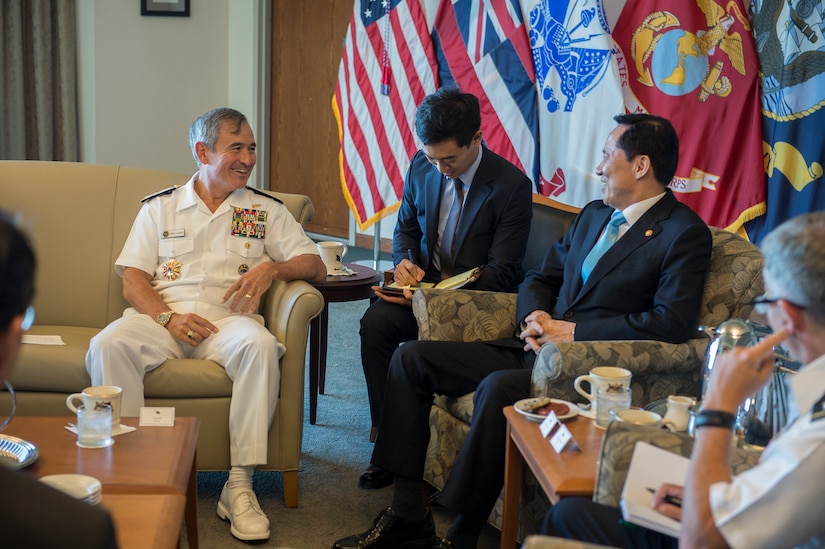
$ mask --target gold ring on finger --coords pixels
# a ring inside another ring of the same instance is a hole
[[[187,333],[187,337],[191,339],[193,339],[195,336],[195,332],[192,330],[191,330]]]

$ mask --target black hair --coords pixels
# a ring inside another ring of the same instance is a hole
[[[34,276],[36,264],[35,255],[27,237],[16,225],[12,216],[7,212],[0,210],[0,331],[5,331],[14,317],[24,314],[34,297]]]
[[[676,172],[679,155],[679,142],[678,137],[670,121],[658,116],[641,113],[633,113],[614,116],[614,120],[619,124],[627,127],[618,139],[617,146],[623,150],[629,162],[639,155],[647,155],[650,159],[655,179],[664,186],[669,186]]]
[[[459,147],[468,147],[481,126],[480,108],[478,100],[473,94],[463,93],[457,88],[443,87],[425,98],[417,109],[415,119],[415,129],[418,136],[425,145],[435,144],[454,139]]]

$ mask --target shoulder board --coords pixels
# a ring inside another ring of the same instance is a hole
[[[811,421],[819,420],[825,418],[825,394],[812,406],[812,414]]]
[[[156,197],[164,195],[170,194],[180,186],[176,185],[171,187],[164,189],[158,192],[147,196],[141,199],[141,202],[144,203]]]
[[[256,194],[269,198],[276,201],[277,202],[283,204],[283,202],[279,199],[256,188],[251,187],[246,185],[246,189],[251,191]]]

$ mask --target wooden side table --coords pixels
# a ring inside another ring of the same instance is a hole
[[[340,302],[347,302],[371,298],[374,294],[371,287],[379,284],[382,278],[378,272],[371,268],[362,265],[350,263],[343,264],[357,274],[351,276],[328,276],[326,281],[312,284],[320,291],[324,299],[324,306],[320,315],[310,322],[310,424],[316,424],[318,395],[324,392],[327,351],[329,303]]]
[[[76,447],[77,436],[63,428],[72,417],[16,416],[10,423],[5,432],[34,444],[38,448],[39,458],[24,471],[37,477],[55,474],[83,474],[95,477],[101,482],[104,504],[108,496],[163,495],[181,495],[184,499],[182,510],[190,549],[198,549],[197,508],[196,451],[200,419],[193,417],[176,417],[174,427],[140,427],[138,417],[124,417],[120,423],[138,428],[134,431],[115,436],[115,443],[107,448],[89,449]],[[176,510],[180,504],[175,497],[165,502],[171,504]],[[109,497],[109,502],[124,501]],[[125,534],[118,532],[121,540]]]
[[[507,443],[505,457],[504,502],[500,548],[513,549],[516,545],[519,519],[522,467],[525,462],[552,503],[557,503],[562,496],[592,496],[595,485],[596,467],[604,431],[595,427],[593,420],[580,416],[565,422],[580,449],[567,447],[560,453],[556,453],[549,441],[542,436],[537,422],[533,422],[516,412],[512,405],[503,409],[507,422]]]

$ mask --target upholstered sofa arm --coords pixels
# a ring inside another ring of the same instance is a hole
[[[694,439],[685,433],[675,433],[665,429],[624,423],[612,422],[608,426],[603,439],[598,464],[593,500],[599,503],[618,507],[633,451],[637,442],[641,441],[689,458],[692,450]],[[758,462],[761,452],[757,450],[736,447],[731,450],[731,472],[735,475],[754,466]]]
[[[466,290],[421,289],[414,293],[412,306],[419,328],[419,340],[462,341],[486,341],[511,337],[515,330],[516,294],[512,293]]]
[[[615,366],[625,368],[632,372],[633,403],[639,406],[675,394],[686,394],[693,397],[709,341],[705,336],[680,344],[674,344],[651,340],[559,342],[544,344],[536,359],[533,378],[534,391],[541,389],[550,397],[578,401],[583,399],[572,387],[577,376],[587,375],[592,368],[599,366]]]
[[[261,310],[268,328],[287,349],[281,361],[281,417],[286,417],[288,411],[299,416],[303,413],[303,391],[305,359],[310,321],[321,313],[325,302],[319,291],[306,281],[297,280],[288,282],[276,281],[264,297]],[[296,433],[298,441],[301,433]]]

